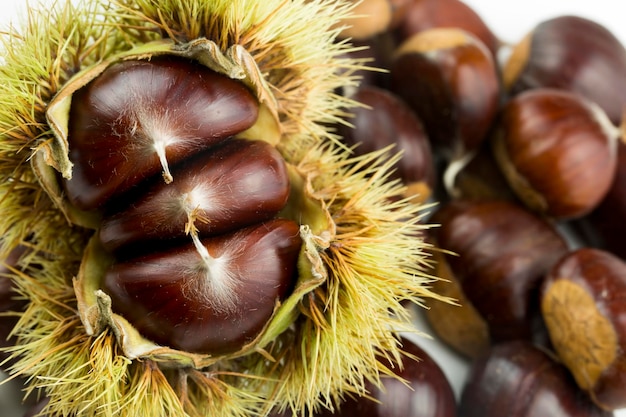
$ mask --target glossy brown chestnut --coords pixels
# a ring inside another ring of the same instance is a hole
[[[276,219],[231,233],[201,240],[208,253],[204,258],[194,245],[190,244],[158,253],[153,253],[115,264],[106,272],[103,287],[112,300],[114,310],[128,319],[141,334],[154,342],[187,352],[217,354],[234,352],[256,337],[270,318],[278,302],[288,295],[294,284],[297,260],[301,244],[298,225],[290,220]]]
[[[383,149],[394,144],[393,153],[402,152],[402,157],[396,165],[396,174],[409,188],[409,192],[421,192],[420,199],[426,201],[435,185],[435,171],[431,147],[421,122],[407,105],[396,95],[383,89],[371,86],[362,86],[351,98],[367,106],[355,108],[352,112],[354,117],[349,120],[353,127],[339,125],[339,132],[346,144],[354,148],[355,153],[359,155]]]
[[[145,183],[141,195],[125,197],[123,209],[104,218],[98,235],[105,249],[114,251],[125,245],[158,241],[166,242],[172,239],[185,237],[191,216],[197,219],[194,223],[200,237],[220,234],[267,220],[275,216],[287,203],[290,185],[284,160],[277,150],[266,142],[243,139],[230,139],[205,152],[198,154],[171,170],[176,181],[167,185],[159,178],[153,179],[149,187]]]
[[[579,95],[555,89],[535,89],[517,95],[504,106],[494,131],[493,143],[496,160],[509,184],[523,202],[531,209],[557,219],[570,219],[585,215],[598,205],[608,191],[615,174],[617,148],[620,132],[610,122],[601,109]]]
[[[459,29],[449,28],[435,28],[418,33],[405,41],[398,48],[390,69],[391,90],[407,102],[424,124],[427,134],[436,149],[444,149],[454,157],[473,151],[483,142],[499,107],[500,89],[496,65],[493,57],[482,43],[472,35]]]
[[[566,255],[552,268],[545,281],[542,293],[541,309],[553,344],[559,356],[575,377],[576,382],[583,390],[588,392],[595,403],[608,411],[626,407],[626,263],[608,252],[590,248],[581,248]]]
[[[540,284],[545,274],[568,249],[565,240],[551,224],[520,206],[508,201],[481,201],[453,200],[436,212],[432,218],[433,223],[441,225],[432,230],[435,244],[441,248],[452,252],[456,255],[445,254],[445,258],[466,297],[487,323],[492,343],[515,339],[531,340],[536,336],[542,337],[538,303],[538,293]],[[462,307],[449,306],[449,314],[465,314]],[[441,320],[450,319],[442,316]]]
[[[607,114],[611,121],[616,125],[621,123],[626,103],[626,50],[618,38],[607,29],[598,23],[583,17],[575,16],[560,16],[542,22],[536,26],[516,47],[505,65],[503,76],[506,87],[510,94],[514,95],[526,90],[543,87],[551,87],[575,92],[598,104]]]
[[[445,27],[462,29],[472,34],[482,41],[495,57],[500,45],[500,42],[478,13],[461,0],[409,0],[410,2],[394,33],[399,43],[401,43],[415,34],[432,28]]]
[[[259,109],[257,101],[244,85],[192,61],[180,58],[154,58],[149,61],[126,61],[112,65],[93,81],[75,93],[72,102],[69,127],[70,159],[74,163],[72,179],[65,181],[67,196],[73,205],[84,210],[97,209],[113,197],[161,171],[167,181],[171,181],[169,166],[251,127],[257,119]]]
[[[467,382],[463,390],[459,407],[459,416],[465,417],[610,417],[612,413],[598,409],[577,386],[565,368],[544,351],[525,341],[513,341],[494,346],[490,351],[472,364]]]

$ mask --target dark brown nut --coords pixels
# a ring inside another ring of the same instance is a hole
[[[393,145],[392,153],[402,152],[402,156],[396,165],[396,174],[407,186],[409,196],[414,196],[421,201],[427,200],[434,188],[435,182],[435,171],[431,147],[421,122],[407,105],[394,94],[383,89],[371,86],[363,86],[353,95],[353,99],[368,107],[357,107],[352,112],[354,117],[349,120],[353,127],[339,125],[339,132],[346,144],[354,148],[355,153],[359,155],[375,151],[379,151]]]
[[[572,373],[578,385],[585,391],[589,393],[592,400],[604,409],[613,410],[626,407],[626,313],[626,265],[622,260],[607,252],[589,248],[581,248],[566,255],[552,269],[545,280],[542,294],[541,309],[555,349],[559,356]]]
[[[244,85],[189,60],[160,58],[154,58],[149,61],[127,61],[115,64],[93,81],[73,95],[68,135],[71,143],[70,159],[74,165],[72,179],[65,181],[66,194],[73,205],[84,210],[96,209],[121,192],[127,191],[145,179],[161,171],[167,183],[172,181],[169,166],[251,127],[257,119],[259,109],[257,101]]]
[[[394,33],[400,43],[417,33],[428,29],[440,27],[452,27],[461,29],[471,33],[483,42],[495,57],[500,46],[500,42],[478,13],[465,3],[458,0],[410,0],[410,4]]]
[[[285,163],[278,151],[266,142],[241,139],[231,139],[211,149],[186,160],[182,165],[174,167],[171,172],[177,180],[168,185],[158,178],[153,179],[149,187],[145,185],[141,194],[125,198],[123,209],[104,217],[99,234],[105,250],[114,251],[130,244],[145,244],[151,241],[167,242],[172,239],[179,239],[187,236],[190,219],[196,219],[195,225],[199,237],[220,234],[267,220],[277,215],[287,202],[290,186]]]
[[[626,222],[623,221],[626,216],[626,144],[620,141],[618,145],[617,165],[615,177],[607,194],[598,206],[588,215],[582,218],[576,225],[589,245],[608,251],[625,260],[626,260],[626,241],[623,236],[626,236]]]
[[[0,348],[10,347],[14,345],[16,340],[14,336],[9,337],[13,329],[19,318],[15,313],[22,311],[27,307],[27,301],[18,294],[10,276],[13,270],[18,267],[19,259],[29,250],[24,246],[18,246],[18,248],[10,252],[6,259],[0,262]],[[7,352],[0,352],[0,362],[3,362],[8,356]],[[5,367],[10,364],[3,363],[1,367]]]
[[[457,158],[477,149],[484,140],[499,107],[500,97],[500,87],[494,58],[479,40],[467,32],[451,28],[437,28],[421,32],[408,39],[399,46],[390,69],[391,89],[411,107],[423,123],[435,150],[444,150],[449,154],[449,158]]]
[[[513,341],[494,346],[491,351],[472,364],[468,380],[463,390],[459,407],[459,417],[610,417],[612,413],[602,410],[593,404],[583,392],[578,388],[565,368],[554,359],[551,355],[527,342],[521,341]]]
[[[608,191],[615,174],[617,148],[620,132],[608,119],[600,108],[577,94],[555,89],[535,89],[520,94],[512,98],[504,107],[494,129],[493,143],[496,160],[511,187],[525,204],[533,210],[556,219],[570,219],[585,215],[598,205]]]
[[[509,94],[514,95],[526,90],[543,87],[557,88],[575,92],[598,104],[606,113],[614,124],[620,124],[626,103],[626,50],[618,38],[607,29],[598,23],[583,17],[573,16],[559,16],[539,23],[515,48],[507,62],[503,71],[505,87]]]
[[[377,388],[371,383],[367,383],[371,398],[361,397],[356,398],[351,397],[341,404],[335,412],[324,410],[314,416],[319,417],[343,416],[348,417],[358,416],[377,417],[456,417],[456,402],[452,388],[446,376],[435,360],[417,344],[406,338],[402,338],[403,351],[412,356],[403,358],[402,365],[396,363],[392,364],[387,359],[382,359],[383,363],[390,368],[392,372],[400,376],[403,380],[382,376],[382,388]]]
[[[565,240],[551,224],[527,210],[508,201],[476,201],[454,200],[444,206],[434,214],[432,221],[440,226],[433,229],[433,241],[439,247],[455,255],[446,254],[445,258],[461,287],[466,298],[487,323],[492,343],[516,339],[531,340],[536,337],[541,337],[541,323],[538,304],[539,288],[545,274],[568,249]],[[463,308],[449,306],[449,314],[465,314]],[[451,316],[440,316],[437,320],[449,320]]]
[[[191,244],[159,253],[154,253],[115,264],[106,272],[103,286],[113,303],[113,309],[123,315],[146,337],[154,342],[188,352],[221,354],[235,351],[254,340],[270,318],[278,302],[287,296],[295,283],[297,260],[301,244],[298,224],[288,220],[272,220],[230,234],[204,239],[201,243],[205,250]]]

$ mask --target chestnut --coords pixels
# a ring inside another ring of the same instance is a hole
[[[602,110],[592,102],[577,94],[560,90],[543,88],[523,92],[509,100],[503,108],[494,128],[492,141],[496,160],[508,183],[522,201],[533,210],[556,219],[571,219],[585,215],[595,208],[608,192],[616,170],[617,143],[620,137],[619,129],[612,125]]]
[[[296,266],[301,244],[298,225],[291,220],[277,219],[262,223],[227,234],[201,240],[202,249],[192,244],[152,253],[113,264],[105,273],[103,288],[111,298],[113,309],[126,318],[144,336],[154,342],[187,352],[221,354],[234,352],[253,341],[271,317],[277,304],[287,296],[295,284]]]
[[[367,397],[349,397],[336,408],[334,412],[327,409],[315,413],[315,417],[343,416],[348,417],[358,416],[379,417],[453,417],[457,416],[456,407],[456,400],[450,384],[446,376],[436,361],[422,348],[414,341],[405,337],[401,339],[402,350],[408,355],[402,359],[402,363],[393,363],[381,357],[382,361],[396,376],[381,376],[381,388],[377,387],[371,382],[367,383],[369,393]]]
[[[608,192],[600,203],[592,212],[580,219],[575,225],[587,241],[587,244],[610,252],[622,259],[626,260],[626,243],[623,238],[626,234],[626,224],[623,220],[626,212],[626,143],[620,141],[618,144],[616,173]]]
[[[200,236],[220,234],[267,220],[277,215],[287,202],[290,186],[285,162],[276,149],[266,142],[242,139],[231,139],[211,149],[188,158],[182,165],[174,167],[171,172],[177,179],[171,184],[165,184],[157,177],[149,184],[144,184],[142,193],[125,198],[122,209],[104,217],[99,232],[100,239],[105,249],[115,251],[130,244],[144,244],[156,241],[166,242],[171,239],[182,238],[187,235],[189,222],[195,218],[194,226]]]
[[[344,142],[349,146],[353,147],[356,154],[361,155],[371,152],[379,151],[392,145],[391,153],[402,152],[401,158],[396,164],[395,174],[408,186],[407,194],[422,201],[427,200],[435,184],[435,171],[431,147],[422,123],[408,106],[392,92],[373,86],[363,86],[351,97],[365,106],[356,107],[352,112],[353,116],[350,120],[352,126],[339,125],[338,130]]]
[[[483,43],[469,33],[456,28],[434,28],[416,34],[399,45],[390,68],[391,90],[407,102],[424,124],[427,134],[436,150],[447,152],[449,159],[457,159],[477,149],[484,140],[498,109],[500,100],[500,89],[495,60]]]
[[[70,144],[70,159],[73,164],[73,176],[64,183],[68,199],[76,207],[83,210],[96,210],[113,198],[130,189],[151,176],[162,172],[165,182],[172,182],[170,166],[251,127],[257,119],[259,108],[257,100],[244,85],[191,60],[155,57],[149,61],[133,60],[113,64],[94,80],[73,95],[68,132]]]
[[[537,25],[517,44],[506,63],[503,70],[504,83],[509,94],[514,95],[526,90],[544,87],[557,88],[577,93],[596,103],[603,109],[614,124],[620,124],[626,103],[626,50],[618,38],[601,24],[586,18],[578,16],[565,15],[545,20]]]
[[[626,313],[626,263],[610,253],[602,250],[584,247],[567,253],[550,271],[543,285],[541,301],[541,310],[554,347],[559,356],[572,373],[578,385],[589,394],[592,400],[601,407],[608,410],[613,410],[626,407]]]
[[[471,365],[469,376],[462,392],[459,408],[459,417],[583,417],[607,417],[613,414],[596,407],[576,385],[566,368],[550,354],[526,341],[512,341],[493,346],[490,350]]]
[[[566,241],[551,223],[524,208],[507,200],[452,200],[435,212],[431,220],[439,226],[432,229],[433,245],[452,253],[445,253],[444,258],[467,300],[487,324],[491,344],[514,339],[539,340],[544,336],[538,305],[538,291],[544,275],[568,249]],[[445,316],[441,310],[436,321],[455,320],[455,315],[465,315],[467,307],[449,305]]]
[[[493,32],[478,13],[463,1],[457,0],[409,0],[409,5],[406,9],[403,17],[394,31],[394,35],[400,43],[417,33],[433,28],[442,27],[451,27],[464,30],[479,38],[495,57],[500,46],[500,42]]]

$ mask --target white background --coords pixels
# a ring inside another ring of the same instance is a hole
[[[626,43],[626,32],[625,15],[626,4],[619,0],[530,0],[518,1],[496,0],[464,0],[478,12],[492,29],[504,42],[513,43],[521,39],[536,24],[542,20],[564,14],[576,14],[590,18],[603,24]],[[435,340],[419,339],[420,345],[432,355],[440,364],[451,381],[458,396],[465,380],[467,368],[466,363],[460,358]],[[25,15],[25,8],[27,3],[23,0],[1,0],[0,13],[0,28],[5,29],[10,22],[16,22],[16,16]],[[9,387],[0,387],[0,415],[4,417],[17,417],[21,415],[10,403],[16,400],[19,394]],[[428,330],[423,321],[418,317],[417,321],[420,328]],[[616,417],[626,417],[626,409],[615,413]],[[30,4],[37,4],[35,0],[31,0]],[[44,1],[45,5],[52,2]],[[11,411],[6,407],[12,407]]]

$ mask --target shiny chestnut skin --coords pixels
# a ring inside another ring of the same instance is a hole
[[[422,183],[427,193],[435,187],[435,171],[431,147],[421,122],[408,106],[392,92],[373,86],[362,86],[351,98],[368,107],[357,107],[351,111],[353,115],[349,120],[353,127],[339,125],[339,132],[346,144],[354,148],[354,152],[359,155],[380,150],[394,144],[390,152],[394,153],[402,152],[402,156],[396,167],[396,174],[409,187]]]
[[[542,218],[520,206],[508,201],[453,200],[440,208],[433,216],[432,221],[440,226],[433,228],[432,233],[436,246],[456,255],[445,254],[445,259],[459,283],[465,296],[487,323],[492,343],[516,339],[531,340],[536,337],[541,337],[541,318],[538,312],[538,292],[543,277],[568,249],[566,241],[552,225]],[[449,306],[450,313],[463,314],[462,307]]]
[[[525,341],[513,341],[497,345],[472,364],[468,379],[462,393],[459,408],[459,417],[610,417],[612,413],[602,410],[593,404],[583,392],[578,388],[567,370],[548,353]]]
[[[483,42],[495,57],[500,45],[500,42],[478,13],[461,0],[409,0],[409,4],[406,9],[403,17],[394,31],[394,35],[400,43],[417,33],[436,27],[455,27],[471,33]]]
[[[500,101],[500,87],[496,64],[492,56],[482,42],[469,33],[455,28],[434,28],[416,34],[399,45],[390,68],[390,88],[412,108],[423,123],[435,150],[443,151],[455,157],[477,149],[484,140],[497,113]]]
[[[604,409],[613,410],[626,407],[626,307],[624,303],[626,299],[626,262],[608,252],[596,249],[583,247],[567,254],[552,268],[547,276],[542,289],[541,308],[554,347],[559,356],[572,373],[579,386],[588,393],[594,402]]]
[[[208,148],[252,126],[258,115],[258,103],[250,91],[242,84],[190,60],[157,57],[147,61],[135,60],[116,63],[73,96],[68,134],[70,144],[70,159],[74,165],[72,179],[65,181],[66,194],[73,205],[84,210],[97,209],[122,192],[127,191],[142,181],[165,170],[157,151],[162,151],[170,165],[174,164],[200,151]]]
[[[571,219],[583,216],[595,208],[608,192],[616,170],[617,143],[621,134],[610,122],[603,111],[580,95],[560,90],[543,88],[526,91],[514,97],[506,103],[494,128],[493,143],[496,160],[508,183],[522,201],[531,209],[556,219]]]
[[[159,253],[152,253],[114,264],[106,273],[103,285],[113,302],[113,309],[129,319],[142,335],[155,342],[189,352],[220,354],[236,351],[257,336],[271,316],[275,307],[292,289],[301,243],[298,224],[289,220],[277,219],[262,223],[228,234],[201,240],[213,259],[212,265],[206,265],[192,244],[173,248]]]
[[[621,122],[626,102],[626,50],[618,38],[602,25],[584,17],[565,15],[542,21],[520,42],[511,55],[504,68],[504,78],[507,90],[511,96],[530,89],[547,87],[561,89],[577,93],[596,103],[603,109],[614,124]]]
[[[149,185],[144,183],[144,191],[137,196],[131,195],[124,200],[123,209],[104,217],[98,236],[106,250],[115,251],[130,244],[134,245],[187,237],[186,226],[190,211],[201,220],[194,223],[201,236],[216,235],[271,219],[284,207],[288,199],[290,186],[284,160],[277,150],[266,142],[240,139],[232,139],[187,159],[182,165],[173,168],[172,173],[176,180],[171,184],[165,185],[162,179],[157,177]]]

